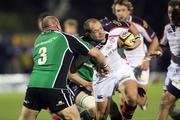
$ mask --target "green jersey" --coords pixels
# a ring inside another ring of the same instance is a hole
[[[50,32],[45,32],[39,35],[34,45],[33,59],[34,63],[33,71],[32,72],[28,86],[28,87],[45,88],[62,89],[66,89],[67,81],[67,75],[70,67],[75,56],[80,54],[85,55],[87,55],[89,51],[92,47],[91,45],[81,39],[77,37],[68,35],[64,33],[55,31],[48,31]]]
[[[92,82],[93,77],[92,79],[93,75],[93,65],[90,60],[86,60],[80,67],[77,71],[78,74],[84,79],[90,82]],[[86,59],[86,56],[81,56],[83,55],[79,56],[79,59]]]

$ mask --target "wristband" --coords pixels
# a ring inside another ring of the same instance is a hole
[[[145,56],[144,61],[150,61],[152,59],[150,57],[146,57]]]

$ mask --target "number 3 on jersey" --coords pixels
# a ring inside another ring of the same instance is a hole
[[[47,59],[47,48],[45,47],[41,47],[38,52],[38,53],[40,56],[38,60],[38,64],[40,65],[44,65],[46,63]]]

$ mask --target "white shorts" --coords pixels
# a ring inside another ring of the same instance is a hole
[[[116,87],[123,83],[124,82],[128,80],[135,80],[136,82],[136,79],[133,72],[130,67],[126,64],[122,65],[115,71],[112,71],[109,75],[105,76],[98,75],[98,73],[95,73],[93,77],[93,88],[95,100],[97,102],[101,102],[105,101],[108,97],[111,97]]]
[[[166,87],[169,83],[169,81],[172,81],[172,85],[176,87],[176,88],[180,90],[180,66],[176,65],[178,64],[171,63],[169,67],[168,68],[167,77],[166,75],[164,90],[168,89]]]
[[[149,69],[147,70],[141,70],[140,68],[131,66],[132,69],[137,80],[138,84],[147,85],[149,81],[149,76],[150,72],[149,74],[150,70]]]

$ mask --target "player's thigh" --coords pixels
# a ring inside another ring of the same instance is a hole
[[[68,107],[56,113],[63,117],[63,119],[67,120],[71,119],[72,120],[80,120],[80,115],[78,111],[77,107],[74,103],[74,105]]]
[[[40,111],[30,109],[24,106],[23,105],[22,109],[19,119],[20,120],[35,120],[39,112]]]
[[[129,97],[135,100],[137,99],[137,82],[134,80],[127,80],[123,82],[119,87],[120,92],[124,95],[124,96]]]
[[[86,96],[86,93],[82,91],[78,93],[75,100],[76,105],[81,106],[81,101],[84,96]]]
[[[108,99],[102,102],[96,102],[97,107],[97,111],[104,114],[107,112],[109,105],[108,107],[109,103],[109,100]]]
[[[93,96],[89,95],[84,92],[81,92],[77,95],[76,100],[76,105],[77,105],[87,110],[92,109],[96,107],[95,102],[95,100]]]
[[[166,91],[163,96],[161,103],[161,107],[164,109],[165,108],[169,108],[175,103],[176,99],[174,95],[173,95],[168,91]]]

